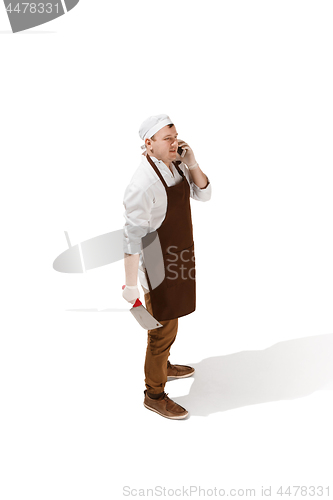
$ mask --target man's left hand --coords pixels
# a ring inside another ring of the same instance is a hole
[[[195,158],[193,151],[190,147],[185,141],[179,140],[178,141],[178,147],[180,147],[184,150],[186,151],[185,156],[182,158],[177,152],[177,160],[182,162],[186,164],[189,169],[194,168],[198,165]]]

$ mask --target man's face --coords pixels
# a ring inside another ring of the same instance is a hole
[[[178,142],[177,138],[178,134],[174,124],[171,128],[167,125],[158,131],[154,136],[154,140],[150,139],[146,139],[146,146],[149,154],[169,165],[171,162],[176,160],[177,154]]]

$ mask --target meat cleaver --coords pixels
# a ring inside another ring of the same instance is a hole
[[[147,310],[142,304],[138,298],[130,310],[130,311],[134,317],[138,322],[140,326],[147,330],[151,330],[157,328],[163,327],[163,325],[156,320]],[[123,284],[122,289],[126,288]]]

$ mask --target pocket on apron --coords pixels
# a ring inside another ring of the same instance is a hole
[[[165,269],[165,273],[166,283],[168,287],[172,287],[181,284],[190,280],[195,280],[195,264],[194,243],[189,247],[180,251],[173,251],[173,247],[169,247],[169,252],[164,255]]]

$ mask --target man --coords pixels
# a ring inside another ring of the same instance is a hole
[[[201,201],[208,201],[212,195],[210,182],[197,163],[192,150],[187,143],[178,139],[178,134],[175,126],[166,114],[148,117],[142,124],[139,131],[140,138],[144,141],[144,151],[140,165],[134,174],[125,192],[124,199],[125,214],[124,241],[126,286],[123,292],[123,297],[132,304],[141,295],[137,286],[138,275],[144,294],[146,308],[164,327],[149,330],[145,363],[145,382],[146,386],[144,402],[145,407],[165,417],[173,419],[181,419],[187,417],[188,411],[167,397],[164,391],[167,377],[182,378],[193,375],[194,369],[185,365],[171,365],[168,359],[171,346],[175,340],[178,328],[178,318],[195,311],[195,263],[190,202],[190,198]],[[149,255],[146,249],[153,236],[158,238],[162,254],[163,282],[152,285],[154,276],[147,273]],[[183,150],[180,156],[177,150],[180,146]]]

